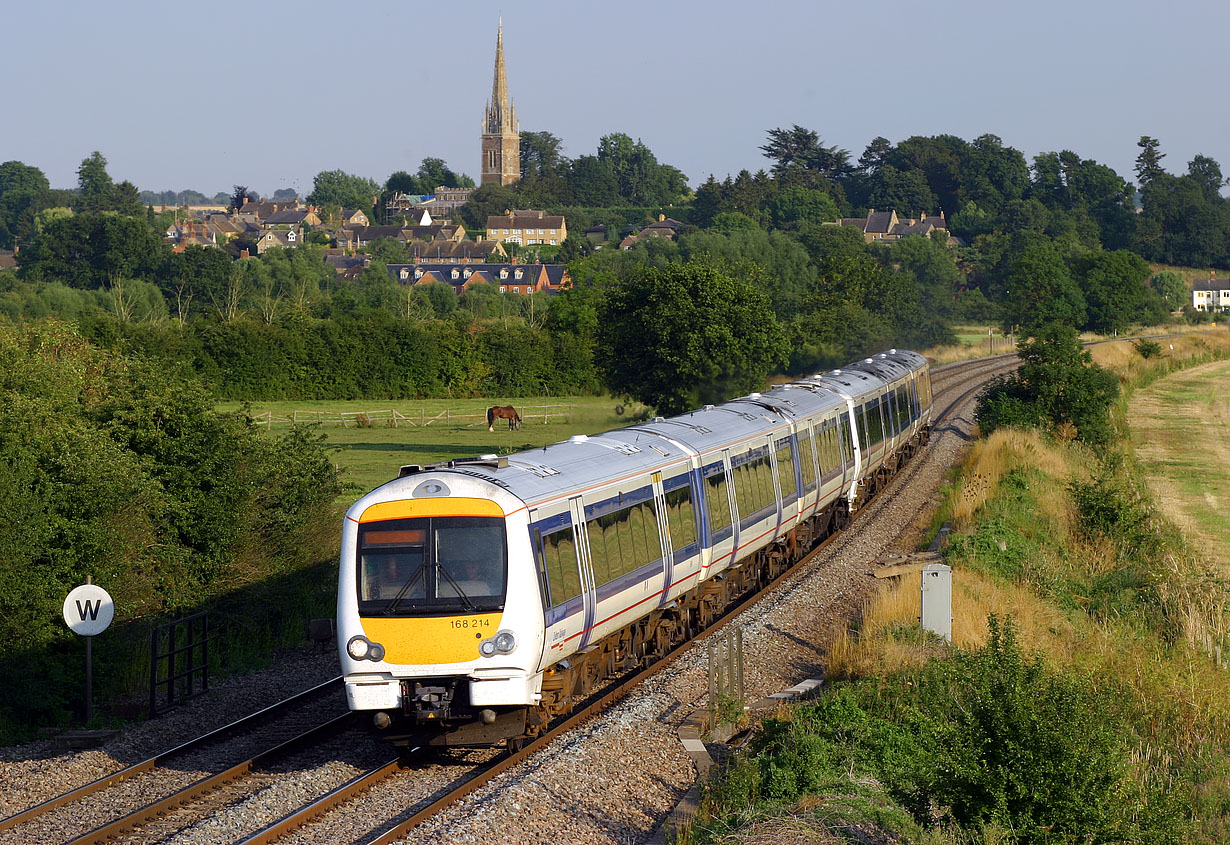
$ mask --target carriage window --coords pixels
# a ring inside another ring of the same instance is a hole
[[[721,535],[724,529],[729,529],[731,522],[731,516],[725,475],[721,463],[713,465],[712,470],[705,476],[707,511],[715,543]]]
[[[768,454],[744,463],[735,469],[736,493],[740,515],[744,518],[770,505],[774,500],[774,490]]]
[[[777,441],[777,449],[776,454],[778,469],[778,480],[781,491],[782,500],[786,501],[796,498],[798,492],[797,487],[792,446],[789,438],[783,438]]]
[[[581,594],[575,543],[572,527],[570,526],[542,537],[543,554],[550,590],[552,605],[559,605]]]
[[[612,572],[610,561],[610,554],[607,548],[606,538],[603,531],[602,524],[606,517],[587,521],[586,525],[590,554],[590,563],[596,583],[601,584],[611,580],[613,575],[618,574],[618,567]],[[618,545],[614,550],[618,555]]]
[[[686,483],[681,486],[666,493],[665,498],[672,547],[676,553],[697,542],[697,531],[693,506],[691,485]]]
[[[660,558],[661,542],[652,500],[631,507],[629,523],[634,553],[633,567],[638,567]]]
[[[869,444],[868,435],[868,429],[866,409],[866,405],[860,405],[857,410],[857,417],[859,440],[859,445],[862,452],[866,453]]]
[[[853,462],[853,444],[849,418],[847,414],[843,413],[840,418],[840,443],[841,444],[844,462]]]
[[[816,480],[816,471],[814,463],[814,448],[813,431],[810,427],[802,431],[799,436],[801,471],[805,490],[810,490],[814,487]]]

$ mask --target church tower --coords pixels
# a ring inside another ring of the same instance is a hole
[[[502,19],[498,29],[492,96],[487,105],[482,127],[481,146],[482,152],[481,185],[492,184],[508,185],[520,179],[520,142],[519,129],[508,91],[502,36]]]

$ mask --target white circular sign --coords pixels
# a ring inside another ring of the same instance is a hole
[[[114,605],[112,599],[105,589],[93,584],[85,584],[73,589],[65,600],[63,607],[63,616],[69,628],[75,633],[85,636],[93,636],[105,631],[112,621],[114,616]]]

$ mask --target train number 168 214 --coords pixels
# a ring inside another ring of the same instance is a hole
[[[451,626],[456,629],[479,628],[487,628],[491,627],[491,620],[484,618],[475,618],[471,619],[457,619],[451,620]]]

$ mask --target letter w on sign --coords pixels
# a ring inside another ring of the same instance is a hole
[[[91,621],[97,620],[99,610],[102,604],[102,600],[98,599],[93,601],[87,599],[84,603],[80,600],[76,600],[75,602],[80,620],[85,621],[88,615]]]

